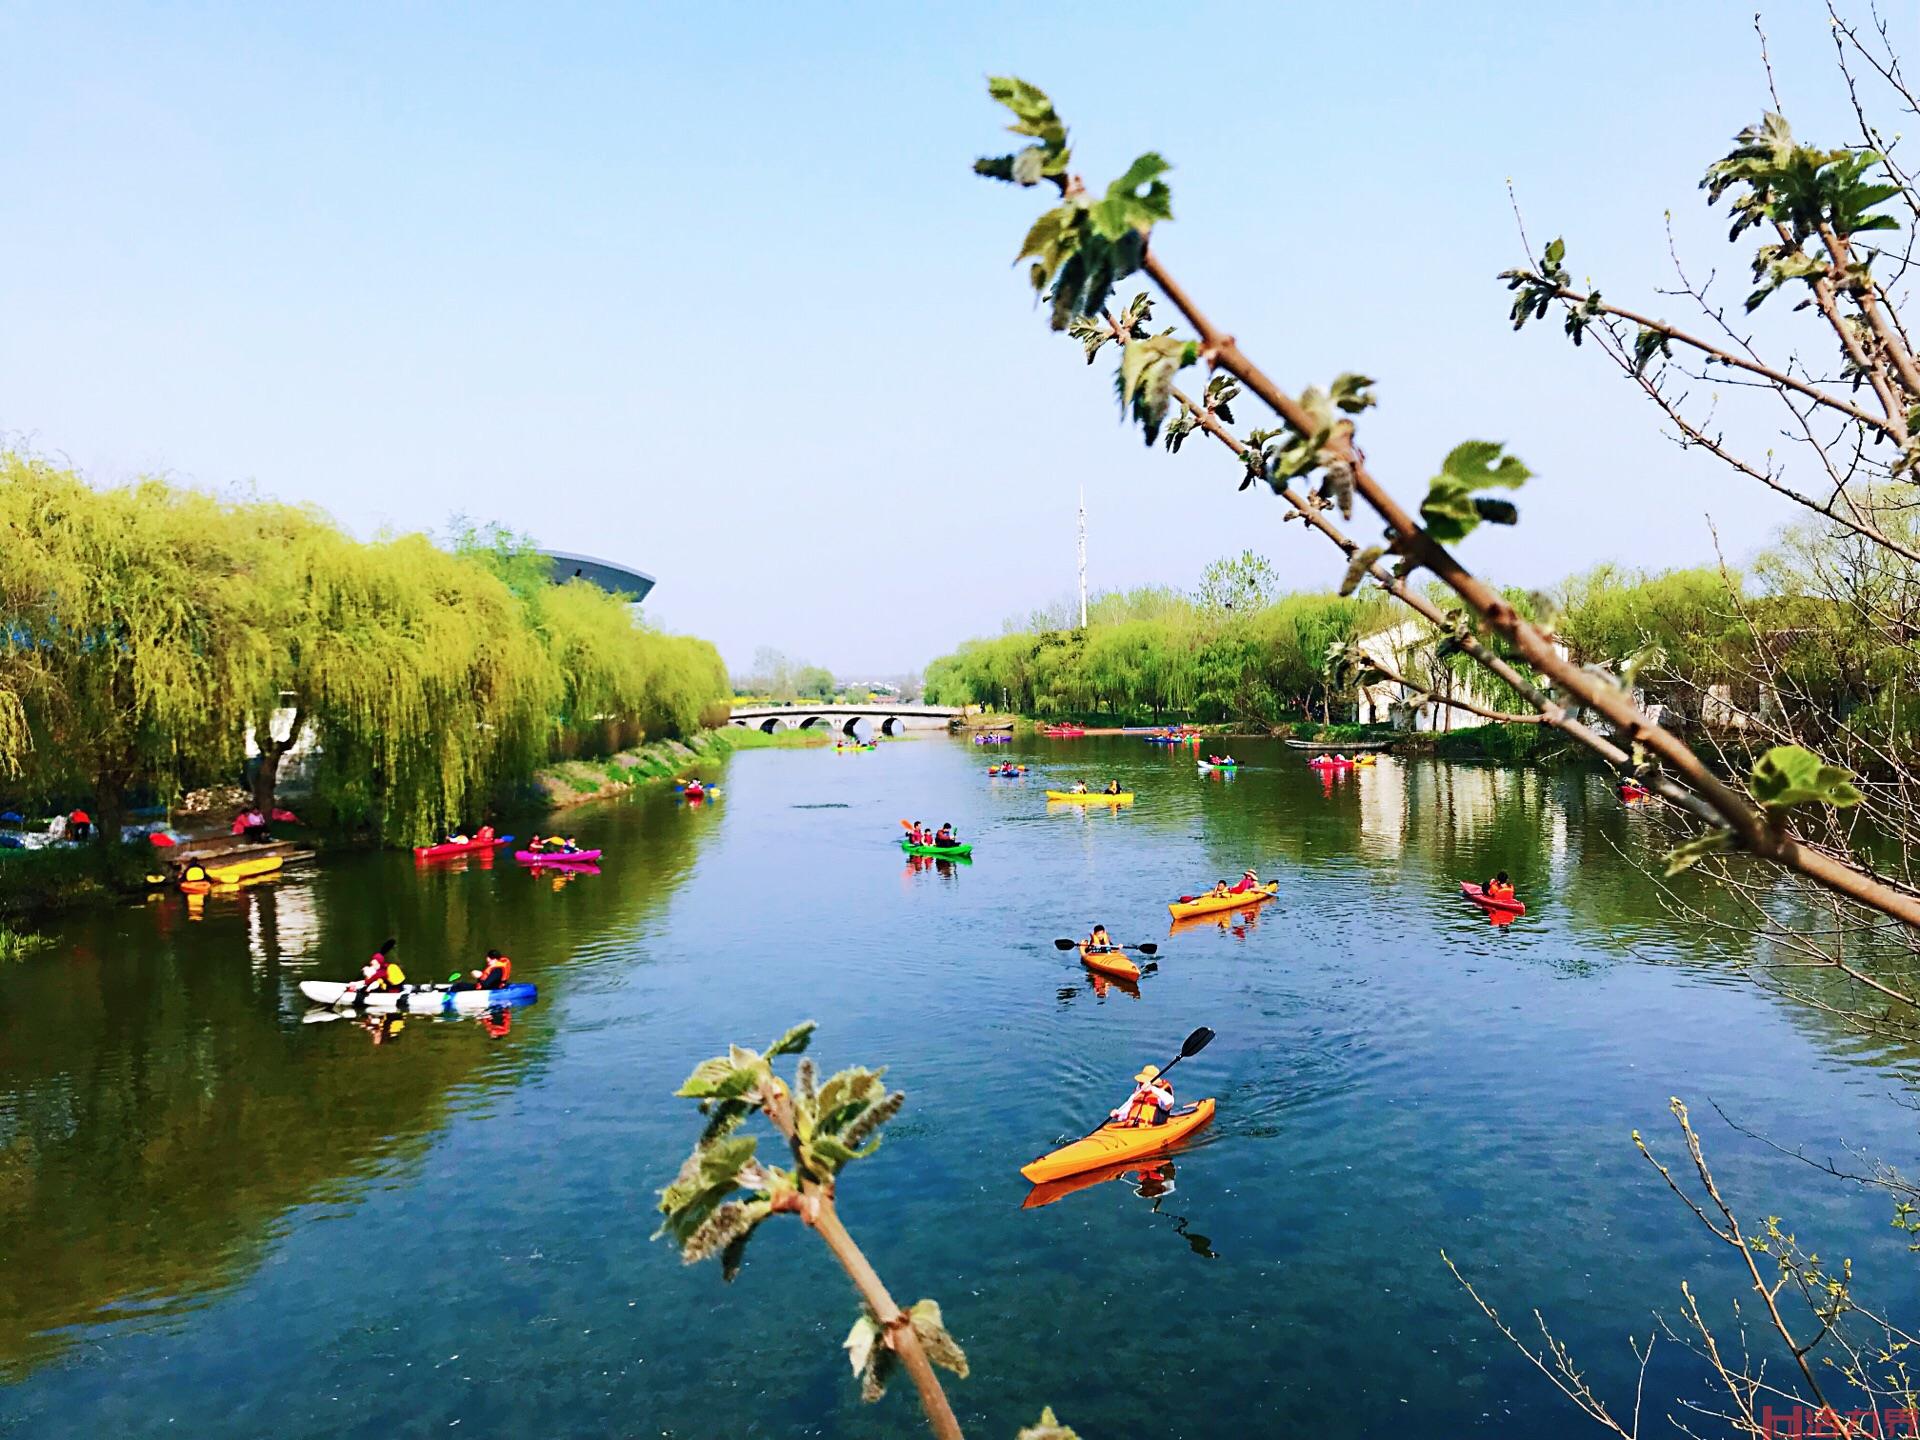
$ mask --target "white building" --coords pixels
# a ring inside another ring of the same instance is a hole
[[[1495,680],[1476,666],[1460,672],[1436,659],[1440,631],[1419,616],[1409,616],[1356,641],[1361,653],[1384,667],[1417,683],[1414,687],[1382,678],[1356,688],[1356,719],[1363,724],[1390,724],[1399,729],[1423,732],[1448,731],[1487,724],[1486,718],[1443,701],[1456,698],[1469,700],[1499,710],[1513,706],[1512,696],[1502,696]],[[1432,698],[1417,685],[1430,678],[1436,682]]]

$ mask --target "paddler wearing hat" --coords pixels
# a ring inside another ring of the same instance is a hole
[[[1135,1076],[1136,1088],[1126,1103],[1111,1113],[1111,1119],[1116,1124],[1132,1126],[1157,1126],[1165,1123],[1175,1104],[1175,1096],[1171,1084],[1163,1079],[1159,1067],[1149,1063]]]

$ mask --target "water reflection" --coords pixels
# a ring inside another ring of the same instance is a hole
[[[0,1376],[17,1376],[72,1344],[85,1327],[136,1317],[152,1322],[192,1308],[252,1270],[288,1209],[352,1186],[417,1154],[461,1097],[512,1084],[551,1042],[551,1028],[505,1011],[443,1023],[423,1017],[358,1015],[306,1025],[297,980],[350,977],[382,932],[394,933],[416,978],[462,969],[490,943],[501,943],[541,983],[569,964],[572,937],[627,929],[664,902],[692,863],[698,828],[644,824],[645,803],[581,817],[581,829],[618,834],[625,884],[580,891],[587,909],[558,913],[526,902],[565,888],[478,855],[416,867],[411,858],[354,855],[199,896],[157,891],[143,905],[78,921],[57,933],[57,946],[8,969],[8,1003],[0,1012]]]

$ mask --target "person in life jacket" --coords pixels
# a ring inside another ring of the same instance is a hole
[[[1135,1076],[1136,1088],[1126,1103],[1111,1113],[1111,1118],[1115,1124],[1130,1126],[1156,1126],[1164,1124],[1176,1101],[1171,1085],[1162,1078],[1159,1067],[1149,1064]]]
[[[370,993],[399,990],[405,983],[405,974],[397,962],[392,959],[390,952],[397,946],[397,940],[388,937],[371,956],[361,972],[360,988]]]
[[[1085,943],[1085,948],[1092,953],[1106,953],[1116,949],[1105,926],[1096,923]]]
[[[495,990],[503,988],[510,983],[512,961],[496,949],[491,949],[487,952],[485,966],[472,972],[473,982],[454,987],[461,990]]]
[[[1515,897],[1515,890],[1506,872],[1500,871],[1486,886],[1484,892],[1488,898],[1510,900]]]
[[[1256,872],[1251,868],[1247,868],[1238,882],[1231,889],[1231,893],[1241,894],[1248,893],[1259,888],[1260,882]]]
[[[951,847],[957,844],[957,835],[951,822],[944,822],[931,842],[938,847]]]

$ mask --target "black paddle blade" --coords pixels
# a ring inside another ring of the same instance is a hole
[[[1053,942],[1056,948],[1063,951],[1070,950],[1076,948],[1077,942],[1071,939],[1061,938],[1056,938]]]
[[[1149,942],[1135,945],[1133,948],[1141,954],[1150,955],[1154,955],[1158,953],[1159,949],[1158,944]]]
[[[1181,1048],[1181,1058],[1189,1058],[1203,1050],[1215,1037],[1215,1033],[1212,1029],[1202,1026],[1189,1035]]]

